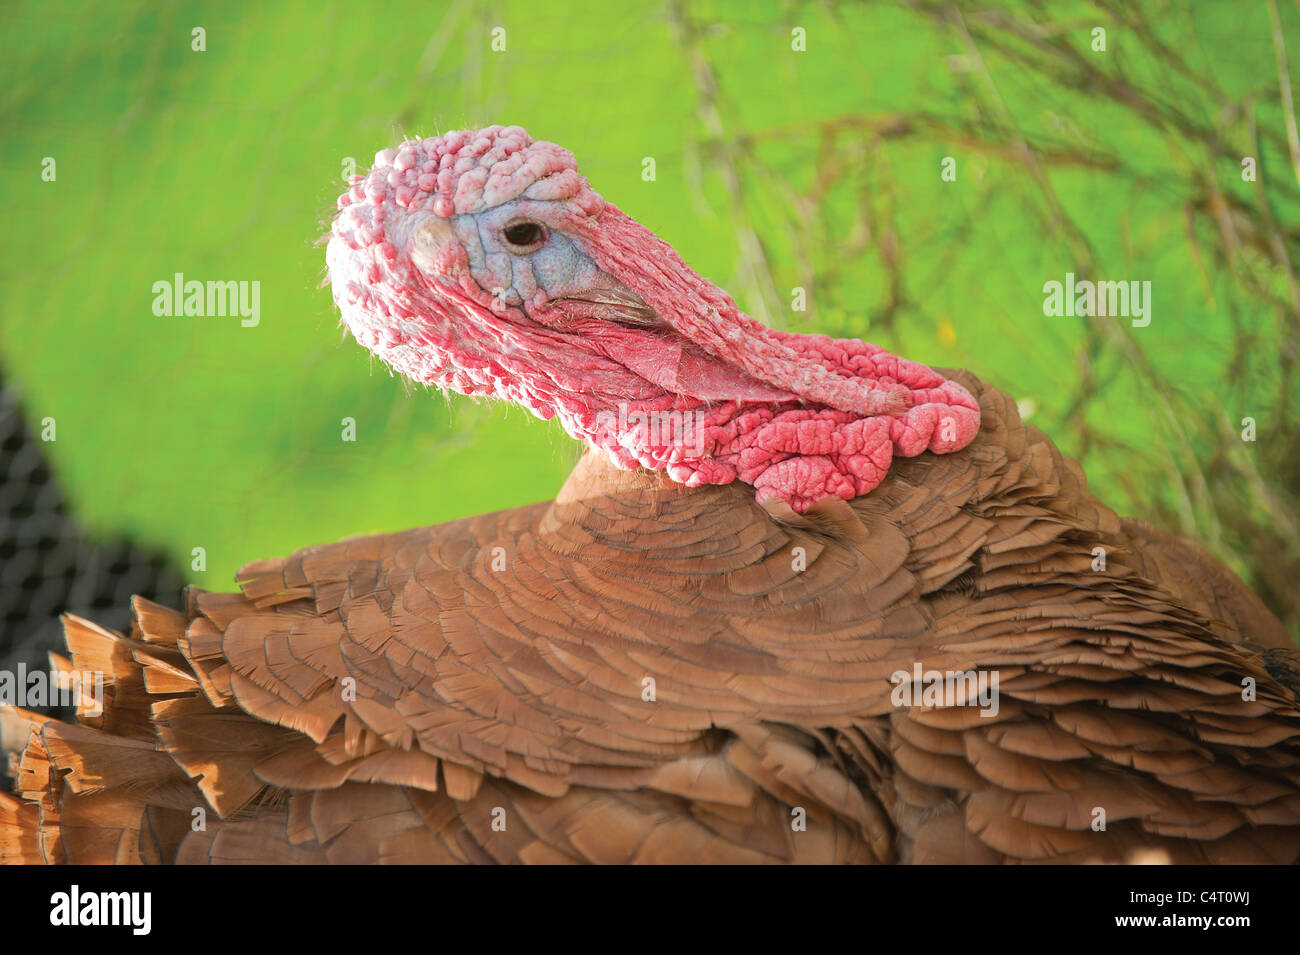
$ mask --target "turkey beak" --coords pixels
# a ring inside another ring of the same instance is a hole
[[[664,328],[667,323],[638,295],[626,288],[596,288],[581,294],[558,297],[556,303],[582,303],[591,307],[596,314],[608,321],[637,328]]]

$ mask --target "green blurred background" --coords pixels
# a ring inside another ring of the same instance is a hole
[[[322,274],[321,235],[351,156],[363,170],[379,147],[468,125],[517,124],[573,150],[595,189],[672,243],[697,270],[731,290],[743,308],[777,327],[863,337],[930,365],[966,367],[1012,394],[1032,421],[1084,464],[1094,490],[1111,506],[1196,538],[1253,583],[1296,632],[1300,623],[1296,513],[1300,458],[1294,425],[1300,299],[1295,276],[1300,148],[1292,155],[1286,52],[1300,62],[1300,9],[1290,2],[1007,3],[435,2],[414,3],[12,3],[3,5],[0,194],[7,222],[0,234],[0,360],[32,424],[54,417],[58,440],[45,446],[77,516],[94,535],[128,535],[190,567],[193,547],[206,548],[207,567],[188,576],[206,589],[228,589],[240,564],[349,535],[425,524],[551,497],[576,459],[574,442],[520,410],[406,387],[342,334]],[[1042,285],[1066,274],[1153,282],[1153,322],[1044,317]],[[261,325],[244,329],[237,318],[155,318],[152,285],[178,272],[191,279],[260,281]],[[1257,160],[1258,181],[1243,182],[1241,158]],[[807,289],[808,310],[792,311],[792,288]],[[956,159],[956,182],[940,179],[943,157]],[[1255,418],[1258,441],[1240,439],[1245,416]],[[357,441],[340,440],[345,417],[357,420]],[[56,159],[57,181],[41,180],[43,158]],[[656,180],[642,180],[643,158],[655,158]],[[505,51],[492,50],[493,28],[505,28]],[[205,30],[205,52],[192,50],[194,27]]]

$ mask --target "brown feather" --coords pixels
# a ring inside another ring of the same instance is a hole
[[[687,489],[654,472],[617,470],[596,453],[585,455],[555,500],[428,528],[347,540],[244,566],[238,595],[191,591],[183,615],[137,599],[129,638],[66,617],[70,658],[55,665],[106,673],[104,713],[81,712],[75,728],[10,710],[0,722],[19,796],[0,798],[0,860],[134,863],[987,862],[1293,862],[1300,858],[1300,658],[1254,594],[1199,549],[1114,513],[1088,494],[1079,468],[1019,417],[1010,398],[962,372],[947,372],[980,399],[984,426],[963,452],[898,460],[875,492],[850,502],[826,501],[801,516],[732,485]],[[939,705],[895,706],[892,675],[922,669],[998,674],[998,713],[952,698]],[[206,830],[190,828],[194,808],[210,812]],[[1107,551],[1105,570],[1093,569],[1096,546]]]

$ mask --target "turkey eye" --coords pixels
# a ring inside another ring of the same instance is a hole
[[[521,220],[507,225],[503,230],[503,235],[507,243],[516,250],[530,250],[542,244],[546,237],[546,231],[544,226],[532,220]]]

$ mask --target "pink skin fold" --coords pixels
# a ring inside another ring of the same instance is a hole
[[[493,127],[405,143],[377,154],[375,166],[340,197],[327,248],[328,273],[342,318],[357,340],[396,370],[418,381],[470,395],[491,395],[523,405],[542,419],[558,417],[569,434],[609,454],[620,468],[653,468],[688,486],[742,481],[754,486],[759,502],[781,500],[799,514],[824,497],[848,499],[868,493],[884,479],[893,457],[959,451],[979,432],[979,407],[967,390],[927,367],[865,342],[775,331],[740,311],[729,295],[691,270],[670,246],[592,191],[567,149],[532,140],[518,127]],[[500,218],[544,225],[549,251],[523,254],[502,241]]]

